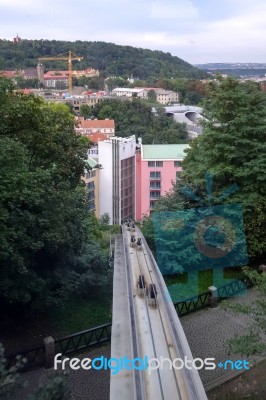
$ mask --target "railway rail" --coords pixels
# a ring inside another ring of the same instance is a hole
[[[129,315],[130,335],[132,354],[132,359],[148,359],[150,364],[148,369],[139,370],[135,369],[133,374],[134,400],[207,400],[205,392],[197,370],[189,370],[185,368],[173,368],[176,359],[193,359],[181,325],[172,303],[169,299],[169,294],[157,265],[140,230],[135,225],[133,230],[124,224],[122,228],[124,254],[126,274],[127,296]],[[165,360],[158,368],[158,360]],[[135,241],[131,239],[133,234],[135,237]]]

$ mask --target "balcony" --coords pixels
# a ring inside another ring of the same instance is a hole
[[[159,185],[155,184],[158,182],[150,182],[150,189],[155,190],[161,190],[161,186],[160,181],[159,183],[158,181]]]
[[[156,200],[160,198],[160,192],[151,193],[150,191],[150,199]]]

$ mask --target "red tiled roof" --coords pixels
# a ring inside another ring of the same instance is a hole
[[[32,90],[30,89],[24,88],[26,89],[20,89],[17,91],[25,95],[28,95],[32,93]]]
[[[68,79],[68,71],[48,71],[48,72],[44,74],[44,79]]]
[[[103,141],[107,139],[107,135],[105,134],[99,133],[101,132],[95,132],[97,133],[88,134],[84,135],[87,136],[90,140],[90,141],[94,143],[98,143],[99,141]]]
[[[114,120],[86,120],[80,119],[79,122],[79,126],[80,128],[89,129],[99,129],[103,128],[114,129],[115,127],[115,125]]]
[[[3,76],[7,78],[12,78],[16,75],[16,71],[0,71],[0,76]]]

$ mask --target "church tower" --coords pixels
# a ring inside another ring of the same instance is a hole
[[[39,62],[38,61],[37,68],[37,75],[38,79],[41,84],[44,84],[44,70],[43,65]]]

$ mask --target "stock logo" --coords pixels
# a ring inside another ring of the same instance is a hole
[[[207,203],[187,187],[183,188],[182,192],[187,196],[191,198],[199,204],[198,207],[167,212],[162,212],[154,213],[152,217],[154,227],[157,261],[163,275],[182,273],[188,273],[188,278],[185,284],[188,290],[181,290],[180,295],[181,299],[174,299],[177,301],[182,300],[190,293],[196,293],[195,287],[198,283],[198,272],[204,270],[213,270],[214,280],[215,282],[215,277],[220,280],[223,274],[223,269],[234,266],[245,265],[248,261],[245,234],[244,235],[243,213],[241,204],[212,205],[212,191],[213,179],[212,175],[206,174],[206,181]],[[236,183],[230,187],[216,199],[216,203],[220,203],[238,189]]]

